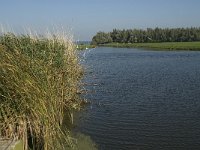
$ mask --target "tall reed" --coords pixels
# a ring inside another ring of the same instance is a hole
[[[71,120],[71,110],[80,108],[79,96],[76,94],[79,88],[78,84],[81,77],[81,68],[79,64],[74,45],[72,40],[62,33],[56,34],[52,34],[48,37],[42,36],[34,36],[30,34],[22,35],[16,35],[12,33],[7,33],[0,36],[0,136],[6,138],[15,138],[23,141],[24,146],[24,150],[31,148],[36,150],[39,149],[49,150],[54,149],[66,149],[66,147],[73,147],[73,139],[70,135],[69,129],[64,131],[60,128],[63,121],[64,113],[68,114],[68,119]]]

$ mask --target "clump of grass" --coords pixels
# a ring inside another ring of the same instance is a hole
[[[65,149],[65,147],[73,147],[73,140],[69,133],[69,130],[64,131],[60,128],[63,120],[64,113],[68,114],[68,119],[71,120],[71,113],[72,109],[79,109],[80,105],[79,100],[79,96],[77,95],[78,85],[82,72],[78,60],[73,42],[70,38],[66,38],[65,34],[53,34],[48,37],[40,36],[32,36],[31,34],[23,35],[16,35],[12,33],[7,33],[0,36],[0,136],[6,138],[13,138],[23,140],[24,148],[26,150],[31,147],[33,149],[42,149],[46,150],[53,149]]]

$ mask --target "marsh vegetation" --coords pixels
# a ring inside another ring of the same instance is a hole
[[[9,139],[23,140],[23,148],[26,150],[30,148],[35,150],[40,149],[48,150],[53,149],[64,149],[74,146],[74,140],[70,133],[69,129],[62,130],[61,127],[63,120],[64,114],[67,114],[67,118],[69,123],[71,122],[72,110],[80,108],[80,99],[78,94],[79,88],[79,82],[82,75],[82,70],[78,62],[78,58],[76,54],[75,47],[72,39],[63,32],[52,34],[48,34],[48,36],[39,36],[30,34],[18,35],[11,33],[5,33],[0,36],[0,115],[0,136]]]

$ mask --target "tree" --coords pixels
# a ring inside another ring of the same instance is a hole
[[[193,28],[195,27],[189,28],[170,28],[172,29],[166,28],[163,29],[158,27],[154,29],[150,28],[145,29],[147,30],[135,29],[127,29],[129,30],[122,29],[124,30],[113,29],[113,31],[109,33],[101,32],[99,32],[93,37],[92,42],[94,44],[101,44],[113,42],[122,43],[137,43],[156,42],[181,42],[196,41],[200,41],[200,28]]]
[[[112,37],[111,39],[110,33],[100,32],[98,32],[92,39],[92,44],[96,45],[101,44],[109,43],[112,42]]]

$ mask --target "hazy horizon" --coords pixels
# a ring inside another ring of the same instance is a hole
[[[72,1],[66,0],[54,1],[56,0],[45,0],[41,1],[37,0],[33,1],[20,0],[22,1],[13,0],[1,1],[0,12],[0,23],[4,26],[10,26],[15,31],[21,32],[24,28],[28,27],[40,31],[44,31],[48,28],[50,29],[54,26],[63,27],[65,28],[74,35],[75,40],[86,41],[90,41],[92,37],[99,31],[103,31],[108,32],[115,28],[120,29],[134,29],[132,28],[142,29],[159,27],[164,28],[189,27],[200,27],[200,21],[199,17],[200,11],[199,7],[200,5],[200,0],[154,0],[150,1],[146,0],[117,0],[100,0],[102,1],[94,0],[84,0],[86,1],[76,0]]]

